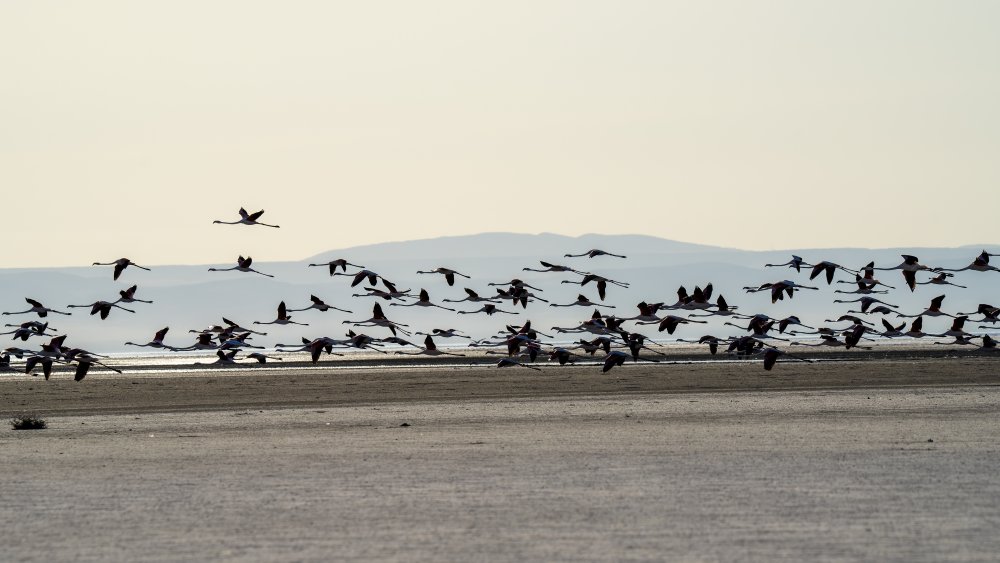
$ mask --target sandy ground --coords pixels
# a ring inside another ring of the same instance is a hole
[[[0,429],[0,528],[3,540],[2,560],[380,560],[522,561],[527,560],[995,560],[1000,550],[1000,478],[1000,373],[994,360],[962,360],[936,362],[782,365],[769,375],[756,364],[628,367],[603,376],[592,367],[544,371],[453,368],[286,373],[228,371],[209,375],[88,377],[82,384],[17,377],[0,379],[2,409],[46,414],[51,428],[37,432]]]

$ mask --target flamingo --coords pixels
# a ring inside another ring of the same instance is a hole
[[[785,293],[791,299],[794,295],[794,291],[804,289],[818,290],[818,287],[799,285],[790,280],[783,280],[772,285],[771,290],[771,295],[772,303],[776,303],[777,300],[783,300]]]
[[[403,347],[408,346],[412,346],[416,348],[421,349],[422,347],[409,341],[395,336],[378,339],[378,342],[383,343],[389,343],[396,344]]]
[[[928,270],[932,269],[921,264],[916,256],[910,255],[901,255],[903,259],[903,263],[891,268],[873,268],[873,270],[889,271],[892,270],[901,270],[904,278],[911,292],[915,290],[916,280],[916,271]]]
[[[586,285],[591,282],[596,282],[599,296],[602,301],[605,299],[607,286],[610,283],[624,288],[628,288],[630,284],[609,279],[595,274],[589,273],[584,276],[582,280],[578,282],[570,280],[564,280],[560,283],[564,283],[578,284],[582,286]]]
[[[226,332],[235,333],[235,332],[255,334],[256,335],[266,336],[268,334],[265,332],[258,332],[253,330],[249,328],[244,327],[239,324],[224,317],[222,317],[222,321],[228,326],[221,332]]]
[[[824,272],[828,285],[832,284],[835,272],[839,269],[858,276],[858,272],[854,271],[835,263],[827,261],[823,261],[813,266],[809,277],[810,281],[814,279]]]
[[[385,278],[373,271],[368,269],[362,269],[357,272],[351,273],[343,273],[337,272],[330,275],[335,276],[350,276],[353,278],[350,286],[354,287],[362,283],[367,278],[369,285],[375,285],[379,279],[382,279],[384,284],[386,282]]]
[[[50,313],[60,314],[69,316],[72,313],[57,310],[46,307],[36,300],[26,297],[25,301],[32,307],[24,311],[14,312],[3,312],[2,315],[12,315],[33,313],[37,314],[40,318],[45,318]]]
[[[407,355],[419,355],[438,356],[442,355],[463,356],[466,354],[445,352],[438,349],[433,339],[429,334],[424,340],[424,349],[417,352],[412,353],[400,351],[396,351],[396,354]]]
[[[476,302],[499,303],[498,299],[481,297],[478,293],[469,288],[463,288],[467,295],[465,299],[457,300],[443,299],[442,302],[447,302],[456,303],[469,301],[470,302]]]
[[[429,299],[429,293],[423,287],[420,291],[418,300],[412,303],[407,304],[395,303],[389,304],[392,306],[397,306],[410,307],[414,306],[427,307],[435,307],[454,312],[454,309],[432,303]]]
[[[232,271],[234,270],[246,273],[253,272],[271,278],[275,276],[261,272],[260,272],[250,267],[252,263],[252,258],[248,256],[248,257],[239,256],[237,262],[237,266],[230,268],[209,268],[208,271]]]
[[[281,301],[278,306],[277,311],[277,316],[275,320],[267,322],[254,321],[253,324],[263,325],[270,324],[276,324],[281,325],[294,324],[304,326],[308,326],[308,323],[300,323],[291,320],[291,316],[288,316],[285,302]]]
[[[591,302],[586,296],[579,294],[575,302],[564,304],[560,304],[550,303],[549,306],[554,307],[571,307],[575,306],[594,307],[599,307],[601,306],[611,308],[616,308],[612,305],[608,305]]]
[[[371,318],[366,320],[356,321],[345,320],[343,323],[361,327],[378,326],[391,329],[390,330],[395,337],[397,330],[401,333],[407,336],[411,336],[411,334],[402,328],[408,326],[401,323],[396,323],[388,320],[384,313],[380,304],[375,303],[373,307],[373,313]]]
[[[251,348],[262,349],[265,347],[252,345],[246,342],[250,337],[250,333],[248,332],[237,335],[233,335],[229,338],[224,340],[220,337],[221,344],[219,349],[224,350],[228,350],[236,348]]]
[[[12,334],[12,340],[17,340],[26,341],[33,336],[48,336],[41,332],[28,326],[29,327],[19,327],[12,331],[0,333],[2,335]]]
[[[874,278],[874,263],[873,260],[855,272],[855,281],[836,280],[837,284],[857,284],[862,289],[873,289],[880,285],[892,289],[896,287],[884,283]]]
[[[146,344],[138,344],[131,342],[126,342],[125,345],[140,347],[162,348],[163,349],[176,350],[176,348],[164,344],[163,341],[170,327],[165,327],[155,333],[154,338]]]
[[[849,322],[853,325],[864,325],[875,326],[869,322],[856,316],[846,315],[842,315],[837,319],[825,319],[824,322]]]
[[[320,298],[314,295],[310,295],[311,305],[300,309],[288,309],[287,312],[296,312],[314,309],[324,312],[332,309],[346,313],[352,313],[352,311],[338,308],[327,304]]]
[[[909,337],[916,338],[921,338],[929,334],[922,332],[922,323],[923,319],[922,316],[918,316],[912,323],[910,329],[904,334]]]
[[[707,321],[700,321],[688,319],[672,315],[668,315],[659,322],[658,331],[662,333],[665,329],[669,334],[673,334],[679,324],[683,324],[698,323],[707,324]]]
[[[940,308],[946,296],[943,294],[932,299],[929,307],[924,311],[915,315],[908,315],[900,313],[896,313],[898,317],[907,318],[912,318],[924,316],[924,315],[933,317],[942,316],[946,316],[954,318],[954,315],[948,314],[941,311]]]
[[[982,314],[983,318],[973,322],[980,322],[995,323],[1000,322],[1000,308],[987,304],[979,304],[977,310],[972,313],[965,313],[959,312],[958,315],[965,315]]]
[[[965,289],[968,287],[964,286],[950,282],[947,278],[953,277],[953,274],[942,272],[936,276],[926,281],[922,282],[916,282],[917,285],[927,285],[931,284],[938,285],[949,285]]]
[[[887,338],[893,338],[906,336],[906,333],[902,331],[906,326],[905,321],[897,326],[892,326],[884,317],[881,321],[885,329],[880,335]]]
[[[585,257],[594,258],[598,256],[609,256],[621,258],[625,259],[627,257],[623,255],[616,254],[602,250],[598,249],[592,249],[588,251],[580,254],[565,254],[564,257]]]
[[[488,286],[499,287],[506,286],[510,286],[519,289],[526,288],[533,289],[540,292],[544,291],[539,288],[530,285],[518,278],[512,278],[509,282],[489,283]]]
[[[307,266],[314,267],[318,266],[320,267],[327,266],[329,269],[330,276],[335,275],[336,270],[339,266],[346,275],[348,265],[354,267],[361,269],[366,267],[350,263],[346,259],[337,259],[324,263],[311,263]]]
[[[660,302],[651,304],[643,301],[636,305],[639,310],[639,314],[633,317],[625,318],[621,320],[625,321],[632,320],[637,322],[637,324],[656,324],[660,322],[661,318],[656,313],[662,308],[666,308],[664,303]]]
[[[578,341],[576,345],[569,348],[571,349],[575,349],[579,348],[584,350],[584,352],[592,356],[594,356],[596,352],[603,349],[606,354],[610,353],[611,347],[611,339],[606,336],[601,336],[589,341],[582,339]]]
[[[100,317],[103,321],[107,318],[112,308],[118,308],[134,314],[135,311],[121,306],[113,302],[109,302],[100,300],[90,304],[82,305],[67,305],[67,308],[91,308],[90,315],[94,315],[100,313]]]
[[[712,355],[717,355],[718,347],[720,343],[728,342],[728,339],[721,339],[712,335],[704,335],[695,341],[680,339],[675,340],[678,342],[697,344],[708,344],[710,353]]]
[[[145,300],[139,299],[134,297],[137,290],[137,285],[133,285],[125,290],[119,290],[120,298],[114,302],[116,303],[121,302],[129,303],[138,302],[150,304],[154,302],[150,300]]]
[[[75,361],[77,365],[74,375],[74,381],[78,382],[83,380],[93,365],[98,365],[115,372],[121,374],[122,370],[108,365],[101,362],[92,355],[85,353],[69,357],[69,361]]]
[[[242,206],[239,211],[240,219],[236,221],[228,222],[217,220],[213,221],[213,224],[219,224],[234,225],[239,224],[251,226],[257,225],[275,228],[279,228],[278,225],[265,224],[257,221],[263,214],[265,210],[260,210],[250,215]]]
[[[893,305],[872,297],[865,296],[860,298],[852,300],[834,300],[833,303],[850,303],[861,302],[861,309],[860,313],[864,314],[868,312],[872,305],[877,303],[887,306],[885,307],[897,308],[897,305]]]
[[[565,348],[559,347],[555,347],[549,354],[549,361],[556,360],[561,365],[565,365],[568,363],[574,363],[573,358],[582,358],[584,357],[571,352]]]
[[[508,311],[497,308],[493,303],[487,303],[482,306],[484,307],[474,311],[458,311],[458,314],[467,314],[484,313],[490,316],[496,313],[515,314],[520,314],[515,311]]]
[[[835,293],[848,294],[859,294],[863,295],[878,294],[886,294],[888,291],[874,289],[875,285],[872,285],[860,276],[855,276],[855,280],[854,282],[857,286],[857,290],[851,291],[835,290]],[[853,283],[841,280],[838,280],[838,283]]]
[[[783,334],[787,327],[793,325],[801,326],[805,328],[815,330],[815,328],[804,324],[796,315],[792,315],[778,321],[779,334]]]
[[[989,264],[990,254],[984,249],[981,254],[969,265],[963,268],[956,269],[936,268],[935,270],[939,272],[957,272],[969,270],[984,272],[989,271],[996,271],[1000,272],[1000,268],[998,268]]]
[[[964,323],[968,320],[968,316],[961,315],[963,316],[954,317],[950,329],[942,333],[933,335],[931,336],[944,337],[968,337],[973,336],[964,331]]]
[[[455,282],[455,276],[457,275],[470,280],[469,276],[448,268],[440,267],[433,270],[427,271],[417,271],[416,274],[441,274],[445,276],[446,281],[449,286],[453,286]]]
[[[540,297],[529,291],[524,287],[511,286],[508,290],[496,289],[498,298],[503,299],[511,299],[512,303],[516,306],[519,301],[523,308],[526,308],[527,302],[535,300],[550,303],[545,299]]]
[[[28,321],[18,324],[6,324],[3,326],[8,327],[29,328],[36,331],[36,332],[43,333],[47,330],[57,331],[56,327],[50,327],[48,322],[43,323],[39,321],[33,320],[32,321]]]
[[[554,264],[544,261],[539,261],[540,263],[546,269],[535,269],[527,267],[521,269],[522,271],[537,272],[570,272],[585,275],[584,273],[566,266]]]
[[[804,262],[801,257],[796,255],[792,255],[792,259],[785,263],[781,264],[765,264],[765,267],[787,267],[796,269],[797,272],[801,272],[801,267],[812,267],[812,265]]]
[[[460,330],[451,328],[447,329],[434,328],[431,334],[421,332],[417,332],[414,334],[421,335],[430,336],[432,335],[441,338],[450,338],[455,337],[460,338],[471,339],[471,337],[465,334],[461,334]]]
[[[133,266],[150,272],[150,268],[138,265],[127,258],[120,258],[112,262],[106,263],[95,262],[91,265],[115,265],[114,270],[113,279],[117,280],[123,271],[129,266]]]

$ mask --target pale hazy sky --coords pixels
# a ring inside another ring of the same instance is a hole
[[[348,245],[489,231],[647,234],[687,241],[755,249],[844,246],[935,246],[1000,242],[996,219],[1000,195],[1000,2],[887,1],[647,2],[632,1],[376,2],[123,1],[53,2],[0,2],[0,186],[4,248],[0,266],[87,265],[123,256],[150,264],[228,262],[242,252],[260,261],[294,259]],[[214,219],[232,220],[241,205],[282,226],[280,230],[212,225]]]

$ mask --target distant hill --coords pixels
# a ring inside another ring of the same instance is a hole
[[[326,261],[338,258],[340,253],[349,252],[370,260],[423,259],[446,260],[466,258],[493,257],[547,256],[553,259],[567,253],[579,253],[598,248],[624,255],[677,254],[712,252],[726,249],[718,247],[682,242],[642,235],[607,235],[589,234],[573,237],[549,233],[531,234],[505,233],[483,233],[473,235],[444,237],[420,240],[381,243],[325,252],[306,259],[310,261]]]
[[[606,303],[616,308],[607,310],[623,317],[635,315],[638,301],[674,303],[678,286],[712,285],[743,313],[761,312],[776,317],[795,314],[814,327],[847,311],[852,305],[831,303],[835,298],[855,298],[833,291],[853,289],[849,284],[812,283],[822,288],[773,305],[765,293],[747,295],[740,288],[788,278],[808,284],[808,272],[798,273],[787,268],[763,268],[764,263],[783,263],[794,253],[810,261],[830,260],[855,269],[873,260],[880,266],[896,266],[902,253],[916,254],[924,264],[953,268],[968,265],[982,247],[881,249],[808,249],[759,252],[686,243],[638,235],[585,235],[577,238],[553,234],[486,233],[474,235],[388,243],[333,250],[299,261],[254,263],[255,268],[274,275],[275,279],[235,272],[207,272],[208,265],[156,266],[149,272],[128,268],[118,282],[112,281],[111,267],[0,269],[0,311],[17,311],[27,308],[23,297],[33,297],[54,308],[117,298],[117,291],[137,283],[137,296],[155,303],[126,305],[137,313],[115,310],[105,322],[77,308],[72,317],[50,316],[51,324],[70,336],[69,344],[104,353],[139,349],[123,347],[125,341],[146,342],[158,328],[171,326],[166,342],[183,346],[194,340],[186,331],[220,323],[222,315],[249,326],[253,321],[273,321],[277,304],[284,299],[289,308],[306,307],[311,293],[354,314],[307,312],[293,313],[293,318],[311,326],[268,326],[255,343],[268,346],[320,336],[341,337],[348,327],[341,321],[370,317],[373,299],[351,297],[363,287],[350,288],[350,277],[330,277],[325,269],[306,265],[342,257],[383,274],[402,288],[427,289],[435,303],[464,297],[463,286],[485,295],[495,295],[496,288],[488,285],[518,277],[544,290],[539,295],[554,303],[570,303],[581,293],[597,301],[595,287],[560,282],[581,279],[573,274],[524,272],[524,266],[537,267],[540,259],[631,283],[630,288],[609,287]],[[491,335],[506,324],[532,319],[538,328],[575,325],[593,311],[577,307],[556,308],[535,302],[515,316],[457,315],[451,312],[410,307],[385,307],[388,316],[417,330],[455,327],[480,338]],[[945,312],[972,311],[980,303],[1000,304],[1000,273],[962,272],[953,279],[969,289],[924,285],[912,293],[905,289],[900,272],[888,271],[878,277],[898,288],[882,298],[908,312],[921,312],[933,296],[946,293]],[[641,329],[659,342],[711,333],[721,337],[738,331],[713,318],[709,324],[683,327],[672,337],[656,332],[655,326]],[[442,265],[472,276],[449,287],[442,276],[415,274]],[[563,254],[585,252],[595,247],[629,257],[566,258]],[[949,320],[929,319],[924,326],[930,331],[945,330]],[[15,324],[35,317],[3,316],[5,322]],[[463,303],[450,305],[461,310],[479,309],[478,305]],[[365,329],[374,336],[386,336],[385,329]],[[838,281],[853,277],[840,272]]]

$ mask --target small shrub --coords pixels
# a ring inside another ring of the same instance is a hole
[[[31,415],[24,415],[12,418],[10,422],[14,430],[22,430],[43,429],[47,428],[47,422],[42,418]]]

